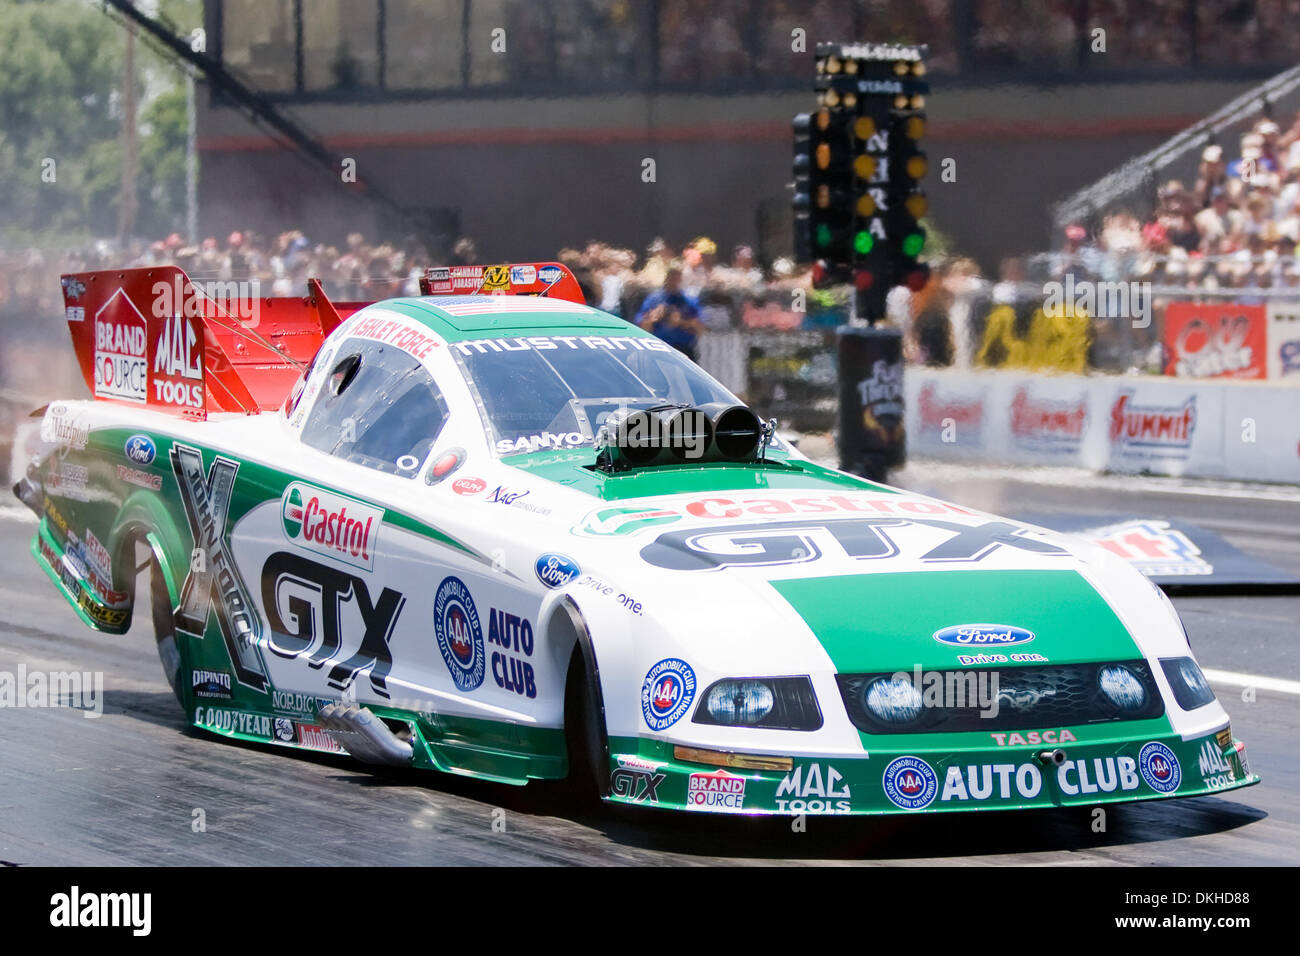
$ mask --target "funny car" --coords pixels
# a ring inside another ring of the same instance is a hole
[[[1223,792],[1258,782],[1166,596],[1112,552],[1079,539],[842,473],[810,461],[743,402],[680,353],[625,320],[587,306],[573,274],[557,263],[430,268],[417,295],[367,303],[332,302],[314,280],[304,298],[229,297],[169,266],[63,276],[65,315],[90,399],[55,401],[42,411],[41,450],[14,491],[40,518],[30,552],[86,626],[124,635],[137,612],[150,614],[164,672],[190,726],[212,735],[517,784],[564,778],[610,802],[687,811],[750,814],[879,814],[1088,805]]]

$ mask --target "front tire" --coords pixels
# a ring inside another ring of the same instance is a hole
[[[603,798],[609,796],[609,752],[603,705],[597,676],[588,665],[581,645],[576,645],[572,655],[566,679],[564,722],[569,763],[568,788],[579,799]]]

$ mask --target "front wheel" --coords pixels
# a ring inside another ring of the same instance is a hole
[[[580,644],[574,648],[566,680],[564,723],[569,764],[568,787],[579,799],[603,798],[609,795],[609,750],[604,718],[604,708],[597,675],[588,664]]]

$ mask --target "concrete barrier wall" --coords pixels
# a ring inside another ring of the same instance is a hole
[[[1045,375],[1003,371],[961,371],[909,368],[905,376],[908,455],[940,459],[1084,467],[1098,471],[1220,478],[1300,484],[1300,386],[1265,382],[1199,381],[1157,377]]]

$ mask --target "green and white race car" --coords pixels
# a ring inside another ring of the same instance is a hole
[[[874,814],[1086,805],[1220,792],[1258,782],[1195,660],[1173,605],[1141,574],[1109,551],[1080,540],[854,477],[810,462],[700,368],[628,322],[584,305],[573,276],[556,263],[429,270],[421,297],[332,304],[314,282],[306,299],[228,298],[169,267],[64,276],[68,324],[92,400],[55,402],[44,411],[41,455],[14,490],[41,518],[31,552],[88,626],[113,635],[126,632],[137,609],[136,573],[149,567],[152,617],[164,670],[191,725],[217,735],[513,783],[571,776],[614,803],[742,814]]]

